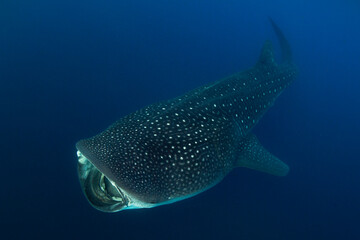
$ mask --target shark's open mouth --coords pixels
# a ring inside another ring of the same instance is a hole
[[[92,206],[97,209],[106,212],[115,212],[119,211],[128,206],[129,200],[126,196],[121,190],[114,182],[109,179],[94,166],[80,151],[77,152],[78,160],[78,173],[82,189],[85,195]]]

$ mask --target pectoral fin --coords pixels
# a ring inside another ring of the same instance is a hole
[[[288,174],[289,168],[286,164],[273,155],[264,148],[259,142],[256,136],[250,133],[240,144],[240,153],[239,158],[237,164],[238,167],[244,167],[264,172],[274,175],[279,176],[284,176]]]

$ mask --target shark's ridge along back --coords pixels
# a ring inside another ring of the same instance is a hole
[[[271,41],[265,42],[258,61],[253,68],[232,75],[223,79],[196,89],[174,99],[150,105],[124,117],[96,136],[79,141],[76,145],[79,161],[79,177],[83,190],[89,201],[94,207],[102,211],[111,212],[134,208],[147,208],[175,202],[195,195],[208,189],[220,181],[235,167],[246,167],[279,176],[285,176],[289,170],[288,166],[263,148],[255,136],[251,133],[252,129],[281,93],[292,81],[296,75],[296,67],[292,64],[290,47],[281,31],[274,22],[270,20],[279,39],[285,62],[275,63]]]

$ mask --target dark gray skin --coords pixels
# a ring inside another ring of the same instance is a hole
[[[264,45],[258,63],[252,68],[199,88],[189,92],[184,95],[171,100],[153,104],[128,115],[116,122],[101,133],[91,138],[79,141],[76,145],[79,152],[93,165],[98,178],[91,174],[82,174],[84,168],[79,166],[80,181],[88,179],[88,183],[82,184],[85,192],[92,205],[96,207],[109,200],[120,199],[121,204],[115,208],[104,209],[98,208],[105,211],[118,211],[130,206],[131,199],[136,199],[148,207],[169,203],[195,195],[213,186],[220,181],[235,167],[247,167],[280,176],[286,175],[289,169],[286,165],[263,148],[250,131],[284,89],[292,82],[296,75],[296,67],[292,64],[290,47],[279,28],[271,21],[281,45],[283,56],[282,64],[275,63],[271,44],[268,40]],[[109,187],[100,187],[95,191],[91,184],[98,184],[102,173],[111,184],[99,183]],[[113,202],[107,204],[112,206]]]

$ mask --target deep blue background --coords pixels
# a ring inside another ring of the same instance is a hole
[[[0,228],[1,239],[16,239],[210,239],[360,239],[360,161],[359,157],[360,115],[360,5],[357,1],[263,0],[241,1],[205,1],[127,0],[95,1],[1,0],[0,5],[0,146],[1,153]],[[285,91],[254,130],[266,148],[290,165],[291,171],[287,177],[280,178],[245,169],[236,169],[218,185],[205,193],[179,203],[151,209],[126,211],[115,214],[107,214],[94,210],[83,197],[77,178],[75,141],[94,135],[119,118],[150,103],[174,97],[198,86],[250,67],[255,63],[264,40],[271,39],[279,48],[266,16],[271,16],[281,27],[291,44],[300,73],[294,84]]]

